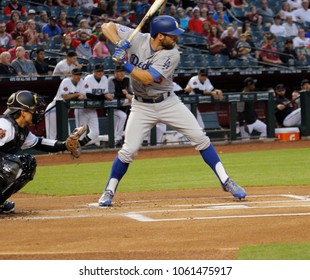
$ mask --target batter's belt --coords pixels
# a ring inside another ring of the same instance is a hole
[[[154,98],[149,98],[151,99],[145,98],[143,98],[139,96],[134,96],[137,101],[145,103],[159,103],[166,99],[166,98],[170,96],[170,92],[168,92],[158,97]]]

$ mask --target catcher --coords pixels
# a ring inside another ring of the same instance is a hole
[[[36,160],[33,156],[28,154],[16,155],[18,151],[30,148],[48,152],[70,151],[73,158],[78,158],[81,152],[81,148],[79,142],[79,138],[86,130],[88,126],[83,126],[75,129],[68,138],[64,142],[37,137],[29,131],[28,126],[33,124],[37,124],[41,121],[44,110],[39,110],[42,103],[35,93],[26,90],[22,90],[14,93],[10,96],[7,102],[7,109],[4,114],[0,119],[0,213],[14,213],[15,203],[7,200],[10,196],[22,189],[27,183],[33,179],[36,171]]]

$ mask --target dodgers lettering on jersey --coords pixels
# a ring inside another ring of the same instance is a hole
[[[165,93],[173,91],[173,80],[174,72],[180,60],[180,56],[179,51],[175,48],[171,50],[162,50],[156,51],[152,50],[150,43],[151,36],[148,34],[138,33],[131,42],[131,46],[128,51],[129,62],[135,66],[143,70],[146,70],[152,67],[161,74],[162,77],[159,81],[155,81],[149,85],[144,85],[135,79],[131,79],[132,86],[135,93],[135,95],[147,98],[155,98]],[[116,25],[118,33],[121,39],[127,40],[132,33],[134,29],[117,24]]]

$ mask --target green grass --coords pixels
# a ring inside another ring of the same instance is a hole
[[[233,177],[238,183],[246,187],[253,186],[309,185],[310,179],[310,172],[308,172],[310,165],[309,149],[293,149],[288,150],[281,150],[224,154],[221,155],[221,159],[229,175]],[[203,161],[198,154],[197,156],[192,156],[169,158],[136,160],[131,164],[127,173],[124,177],[120,184],[119,191],[125,192],[136,191],[163,190],[190,189],[212,187],[219,187],[219,183],[212,171]],[[27,193],[53,195],[68,195],[101,193],[106,183],[111,167],[111,162],[97,163],[50,166],[38,167],[35,179],[21,191]]]
[[[282,150],[220,154],[221,159],[228,173],[240,184],[246,187],[255,186],[285,186],[310,185],[310,159],[309,155],[310,149],[291,149],[289,150]],[[123,192],[157,190],[196,189],[200,188],[219,187],[219,182],[209,167],[205,165],[201,157],[197,153],[197,156],[193,156],[169,158],[136,160],[131,164],[127,173],[120,184],[119,191]],[[38,167],[35,179],[22,189],[22,192],[35,194],[56,195],[99,194],[103,190],[110,172],[112,162],[100,163],[68,165]],[[279,260],[310,259],[310,243],[300,243],[298,244],[276,244],[260,246],[245,246],[240,248],[238,259],[264,260],[275,259]]]
[[[241,246],[238,253],[237,258],[239,260],[310,260],[310,243],[293,243],[289,244],[273,244],[265,245],[245,246]]]

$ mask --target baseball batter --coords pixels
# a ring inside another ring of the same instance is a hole
[[[175,18],[168,16],[158,16],[151,21],[150,28],[150,33],[138,33],[130,44],[127,40],[134,29],[111,22],[102,24],[102,30],[104,34],[112,43],[116,44],[116,51],[113,56],[118,61],[124,63],[124,68],[131,76],[134,93],[131,110],[125,131],[125,142],[114,161],[109,178],[104,191],[98,202],[103,207],[111,205],[119,183],[138,151],[144,138],[153,126],[160,122],[165,124],[184,135],[200,153],[203,159],[212,169],[218,178],[224,190],[231,192],[234,197],[241,199],[246,196],[246,192],[228,176],[209,138],[205,134],[194,116],[173,92],[173,76],[180,59],[180,54],[175,46],[179,35],[185,31],[178,27]],[[128,62],[124,59],[128,51]]]

